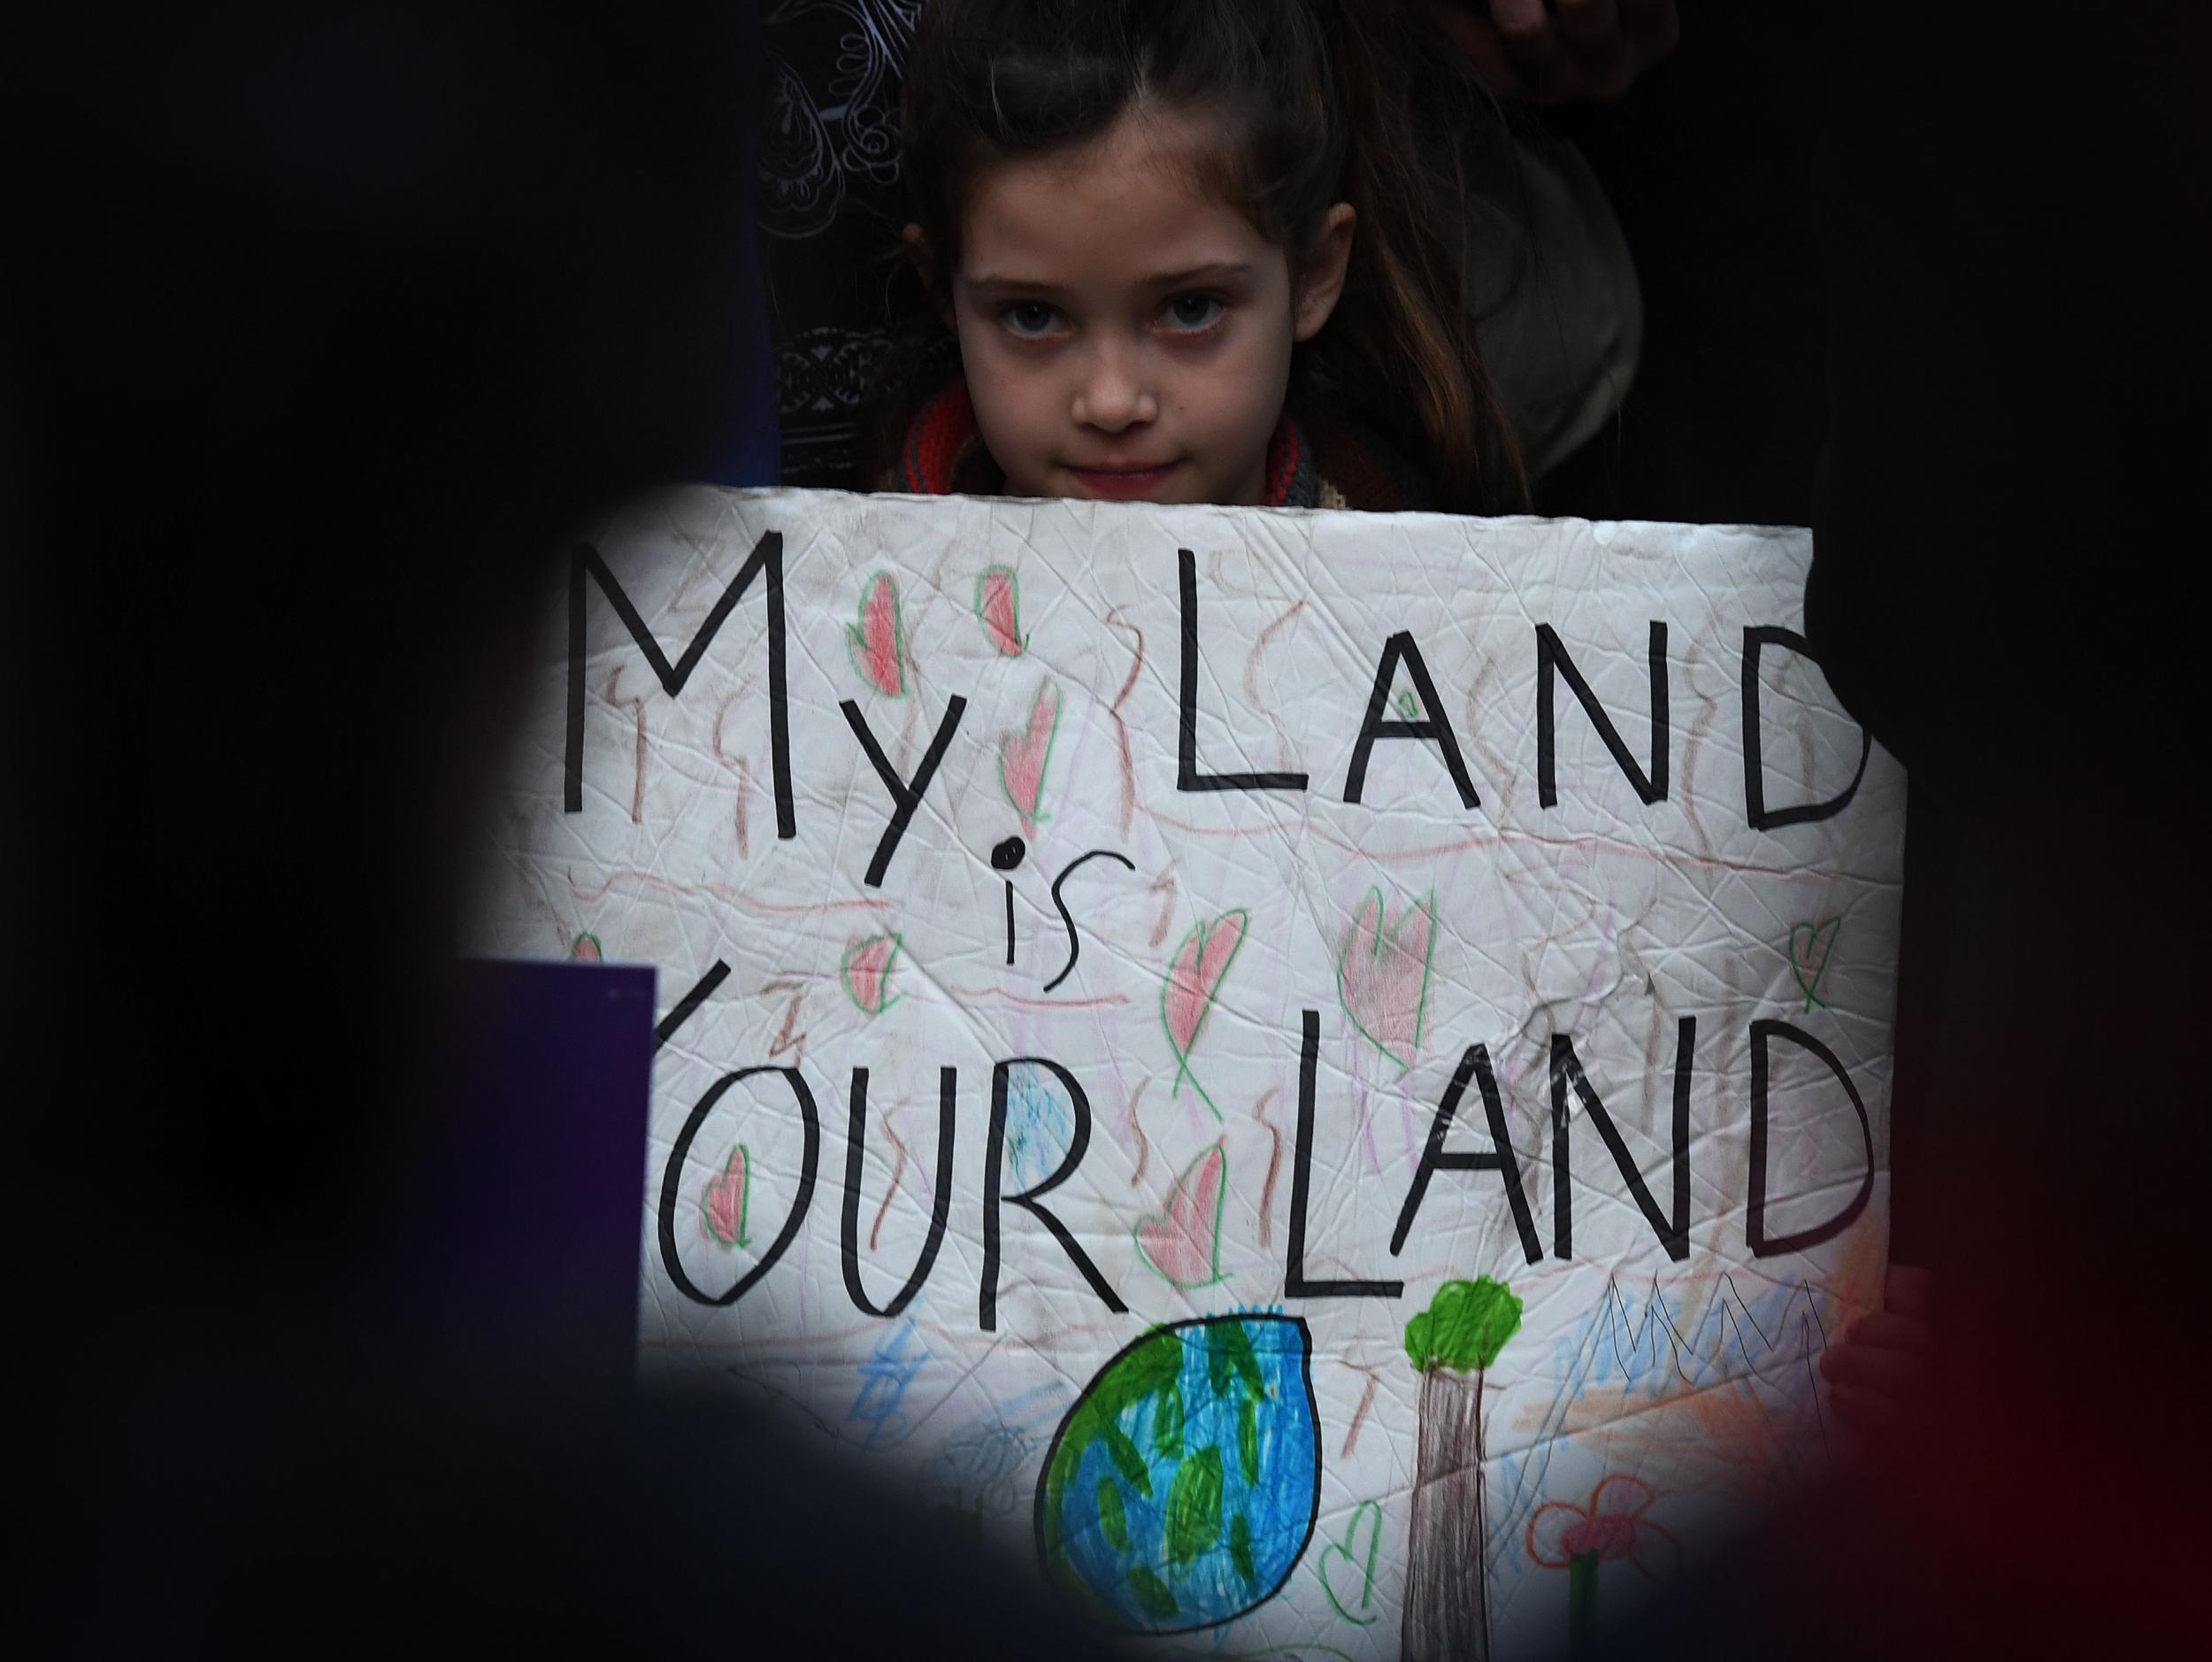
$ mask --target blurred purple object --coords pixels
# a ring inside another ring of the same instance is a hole
[[[395,1294],[401,1324],[485,1365],[553,1370],[592,1391],[625,1391],[634,1379],[656,977],[652,968],[588,963],[470,960],[456,966],[454,1033],[439,1134],[395,1220]]]

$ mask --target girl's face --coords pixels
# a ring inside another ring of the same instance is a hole
[[[1171,112],[1125,117],[1100,141],[1077,152],[995,164],[978,173],[969,194],[959,267],[949,273],[951,314],[981,435],[1013,495],[1246,504],[1261,500],[1269,442],[1285,404],[1294,342],[1310,338],[1325,323],[1342,288],[1353,210],[1340,203],[1299,270],[1236,209],[1203,188],[1189,161],[1212,136],[1202,125]]]

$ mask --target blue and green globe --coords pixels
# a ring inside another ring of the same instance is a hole
[[[1039,1551],[1051,1582],[1102,1621],[1133,1632],[1167,1635],[1227,1622],[1273,1596],[1289,1578],[1311,1536],[1319,1504],[1319,1431],[1310,1379],[1310,1335],[1302,1319],[1269,1313],[1202,1318],[1156,1328],[1117,1355],[1094,1378],[1054,1436],[1039,1484],[1036,1515]]]

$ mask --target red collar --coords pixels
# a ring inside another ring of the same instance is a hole
[[[927,402],[913,422],[902,448],[895,488],[915,495],[1003,494],[1005,476],[984,447],[964,381],[956,379]],[[1269,445],[1262,506],[1316,506],[1315,472],[1307,442],[1298,423],[1286,411],[1280,417]]]

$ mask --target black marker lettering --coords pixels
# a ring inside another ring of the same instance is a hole
[[[990,858],[991,867],[1001,872],[1010,873],[1020,866],[1025,856],[1025,844],[1019,835],[1010,835],[994,846]],[[1016,949],[1015,919],[1015,897],[1011,876],[1003,879],[1007,966],[1014,966]]]
[[[664,1269],[680,1293],[698,1304],[719,1308],[733,1304],[768,1272],[791,1245],[810,1206],[818,1160],[819,1127],[817,1104],[797,1069],[764,1065],[727,1073],[710,1087],[688,1116],[672,1147],[665,1168],[657,1217],[658,1241]],[[764,1073],[779,1075],[789,1085],[801,1111],[804,1136],[800,1178],[791,1210],[780,1232],[757,1265],[719,1297],[706,1294],[689,1279],[678,1257],[675,1222],[684,1170],[692,1144],[714,1106],[730,1087]]]
[[[1197,630],[1195,555],[1191,550],[1178,549],[1180,608],[1180,677],[1178,791],[1187,793],[1238,790],[1304,790],[1309,778],[1303,773],[1258,773],[1201,775],[1196,758],[1196,710],[1199,658]]]
[[[1695,1042],[1695,1018],[1686,1016],[1678,1020],[1671,1135],[1671,1211],[1663,1216],[1616,1126],[1587,1080],[1568,1035],[1554,1034],[1551,1043],[1552,1157],[1554,1184],[1554,1255],[1563,1259],[1571,1258],[1571,1214],[1569,1125],[1569,1095],[1571,1089],[1607,1147],[1633,1200],[1673,1261],[1688,1258],[1689,1145],[1688,1119],[1691,1070]]]
[[[726,962],[718,958],[690,991],[675,1005],[655,1028],[652,1050],[657,1052],[720,985],[731,973]]]
[[[1539,673],[1538,743],[1540,804],[1546,809],[1556,805],[1555,702],[1556,676],[1563,676],[1601,739],[1643,803],[1649,804],[1665,800],[1669,791],[1670,723],[1666,657],[1668,633],[1665,622],[1655,620],[1649,626],[1650,768],[1648,773],[1638,766],[1613,723],[1548,623],[1537,625]]]
[[[947,1228],[953,1174],[957,1069],[941,1067],[939,1127],[932,1212],[926,1238],[912,1273],[887,1305],[879,1309],[866,1296],[860,1275],[858,1220],[862,1169],[864,1166],[868,1068],[856,1066],[852,1071],[849,1135],[841,1227],[841,1256],[845,1287],[856,1308],[868,1314],[887,1319],[899,1315],[926,1282]]]
[[[1817,821],[1840,813],[1853,799],[1862,781],[1870,755],[1871,735],[1862,727],[1862,754],[1854,778],[1840,794],[1826,801],[1770,810],[1766,805],[1761,725],[1760,659],[1763,647],[1772,644],[1809,658],[1809,644],[1802,636],[1780,627],[1762,626],[1745,628],[1741,677],[1741,696],[1746,804],[1748,822],[1753,829],[1764,830],[1791,824]]]
[[[1052,992],[1072,973],[1079,956],[1079,935],[1073,919],[1062,898],[1062,888],[1069,877],[1087,862],[1102,857],[1117,860],[1131,872],[1135,870],[1134,863],[1118,851],[1108,850],[1094,850],[1079,856],[1060,873],[1051,886],[1051,898],[1062,919],[1069,937],[1069,958],[1060,973],[1044,985],[1043,991]],[[1011,963],[1011,907],[1010,885],[1009,916],[1009,962]]]
[[[1409,632],[1400,631],[1387,637],[1346,777],[1343,801],[1360,804],[1372,744],[1378,738],[1425,740],[1436,742],[1463,807],[1471,810],[1479,805],[1454,732],[1416,642]],[[1401,660],[1411,676],[1425,713],[1420,720],[1385,719],[1384,713]]]
[[[876,741],[858,705],[850,699],[841,700],[839,707],[893,800],[893,812],[864,877],[866,886],[879,887],[891,860],[964,713],[966,700],[956,694],[949,700],[947,709],[910,783],[902,779]]]
[[[1860,1094],[1838,1058],[1821,1041],[1786,1021],[1759,1018],[1750,1027],[1751,1077],[1751,1118],[1747,1229],[1749,1249],[1754,1258],[1809,1250],[1839,1235],[1865,1211],[1873,1188],[1874,1152],[1869,1115]],[[1768,1176],[1770,1042],[1778,1037],[1809,1050],[1824,1063],[1841,1083],[1859,1119],[1867,1165],[1859,1190],[1841,1212],[1825,1223],[1792,1235],[1769,1238],[1765,1229]]]
[[[1041,1204],[1041,1197],[1064,1184],[1076,1171],[1087,1148],[1090,1134],[1090,1112],[1087,1096],[1075,1078],[1062,1066],[1041,1058],[1017,1058],[997,1062],[994,1069],[984,1181],[982,1266],[979,1300],[979,1322],[982,1332],[996,1331],[997,1284],[1001,1262],[1000,1224],[1002,1172],[1004,1152],[1009,1074],[1016,1066],[1032,1066],[1049,1070],[1068,1091],[1073,1122],[1069,1150],[1060,1166],[1049,1176],[1021,1193],[1005,1196],[1003,1204],[1022,1207],[1044,1225],[1099,1298],[1117,1315],[1128,1310],[1063,1222]]]
[[[1402,1251],[1435,1171],[1497,1171],[1500,1174],[1526,1258],[1532,1264],[1540,1261],[1542,1252],[1512,1146],[1509,1139],[1500,1095],[1486,1047],[1477,1044],[1469,1046],[1436,1111],[1416,1174],[1394,1229],[1389,1250],[1394,1258]],[[1443,1144],[1470,1078],[1478,1083],[1494,1148],[1486,1152],[1446,1152]]]
[[[1298,1118],[1294,1153],[1294,1168],[1286,1279],[1286,1297],[1301,1298],[1371,1297],[1394,1299],[1403,1295],[1402,1281],[1310,1281],[1304,1273],[1315,1114],[1315,1096],[1320,1030],[1319,1012],[1309,1008],[1302,1012]]]
[[[781,533],[764,532],[682,655],[672,665],[625,590],[593,546],[580,543],[572,550],[569,589],[568,668],[563,811],[581,812],[585,691],[587,576],[595,580],[672,699],[679,696],[719,630],[759,573],[765,574],[772,761],[779,839],[788,840],[796,836],[789,752],[785,612]]]

